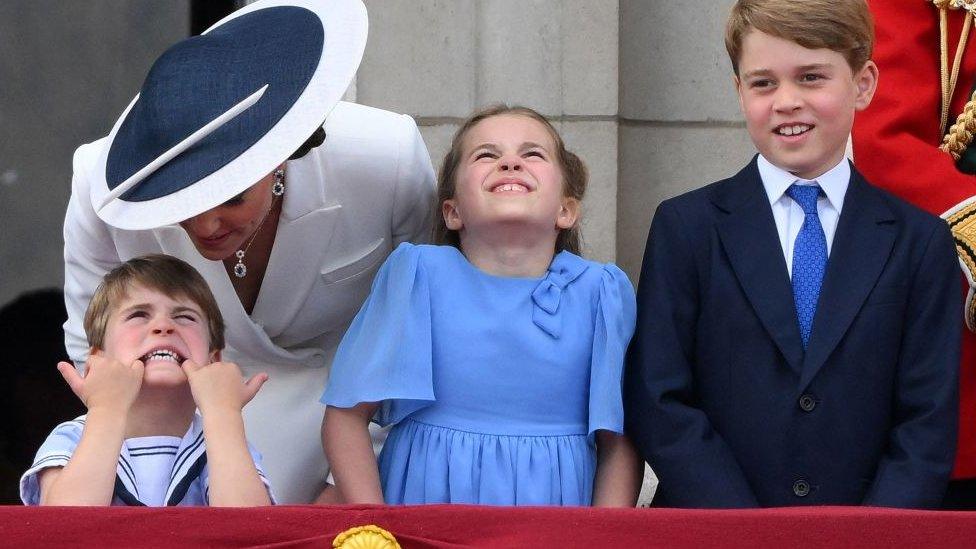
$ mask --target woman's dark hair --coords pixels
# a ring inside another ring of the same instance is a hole
[[[326,135],[324,128],[320,126],[287,160],[295,160],[303,157],[312,149],[319,146],[324,142]]]

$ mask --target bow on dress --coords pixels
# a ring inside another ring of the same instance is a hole
[[[581,258],[569,252],[564,251],[556,255],[549,267],[546,275],[532,293],[531,297],[534,304],[532,322],[552,337],[558,339],[562,329],[562,317],[558,314],[562,294],[565,289],[586,270],[586,262]]]

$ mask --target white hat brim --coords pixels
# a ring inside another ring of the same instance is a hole
[[[208,29],[206,33],[240,16],[262,9],[279,6],[295,6],[305,8],[316,14],[323,26],[324,40],[321,59],[307,86],[292,106],[272,128],[254,144],[233,160],[188,187],[159,198],[137,202],[115,199],[98,209],[110,190],[106,178],[106,168],[109,151],[119,129],[138,99],[138,94],[130,103],[114,125],[99,156],[96,167],[97,180],[92,182],[90,197],[100,219],[115,227],[128,230],[145,230],[178,223],[218,206],[254,185],[283,162],[322,125],[325,119],[345,93],[357,71],[364,52],[368,29],[366,9],[361,0],[260,0],[234,12]]]

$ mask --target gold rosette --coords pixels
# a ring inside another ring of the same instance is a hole
[[[333,541],[333,548],[338,549],[399,549],[401,547],[394,536],[389,532],[375,525],[366,525],[357,527],[351,528],[337,535]]]
[[[976,196],[971,196],[944,213],[940,216],[947,221],[951,230],[955,243],[960,265],[966,277],[970,287],[965,302],[965,320],[967,328],[971,331],[976,332],[976,293],[974,277],[976,273]]]

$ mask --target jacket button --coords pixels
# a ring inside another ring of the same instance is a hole
[[[794,482],[793,486],[793,490],[794,494],[798,497],[803,497],[807,496],[810,492],[810,484],[805,480],[801,479]]]
[[[814,410],[817,404],[815,398],[809,394],[805,394],[800,397],[798,402],[800,409],[806,412],[810,412]]]

